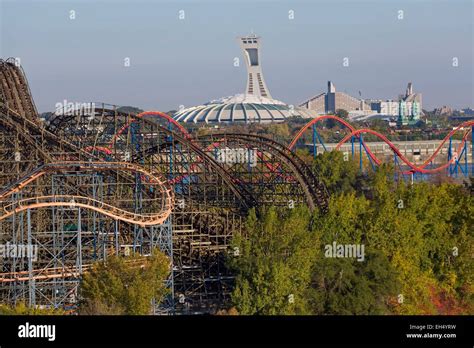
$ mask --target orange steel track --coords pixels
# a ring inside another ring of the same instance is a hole
[[[144,227],[161,224],[166,220],[171,213],[174,201],[173,191],[168,186],[165,180],[161,179],[157,173],[149,172],[142,167],[137,165],[125,162],[56,162],[43,165],[26,176],[0,193],[0,203],[13,194],[20,191],[29,184],[47,173],[56,172],[60,172],[65,170],[86,171],[108,171],[113,170],[128,171],[139,173],[147,178],[147,183],[152,185],[160,190],[162,197],[153,200],[161,202],[161,209],[156,213],[141,214],[130,212],[108,204],[88,197],[69,195],[62,195],[40,196],[30,198],[22,199],[13,203],[0,205],[0,221],[5,219],[19,212],[31,209],[37,209],[47,207],[56,207],[60,206],[73,207],[80,207],[98,212],[114,219],[126,222]]]

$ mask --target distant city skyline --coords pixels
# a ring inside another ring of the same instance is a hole
[[[404,92],[408,82],[413,82],[414,90],[423,94],[423,108],[429,110],[445,105],[459,109],[474,106],[473,31],[474,2],[470,0],[443,0],[391,1],[387,0],[291,1],[220,1],[74,1],[62,2],[54,0],[22,1],[0,0],[0,54],[1,58],[18,57],[28,77],[33,96],[40,112],[53,111],[55,104],[64,100],[75,102],[100,102],[166,111],[201,104],[214,99],[244,92],[247,78],[245,65],[236,37],[253,32],[262,38],[261,60],[267,86],[274,98],[296,105],[313,96],[326,90],[327,81],[333,81],[341,92],[366,99],[395,99]],[[240,66],[235,66],[235,58],[239,58]]]

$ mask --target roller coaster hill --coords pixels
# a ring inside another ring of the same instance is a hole
[[[157,299],[154,314],[193,313],[212,313],[228,304],[234,277],[225,265],[233,234],[241,232],[248,209],[272,206],[292,207],[301,205],[327,212],[329,195],[317,175],[294,151],[305,132],[312,132],[314,147],[318,141],[317,123],[331,117],[346,127],[349,133],[339,143],[350,142],[354,151],[349,155],[358,156],[374,168],[381,163],[362,137],[368,132],[390,145],[396,161],[401,164],[400,175],[427,175],[435,172],[468,174],[464,161],[467,157],[468,143],[473,123],[464,123],[445,142],[458,132],[464,132],[461,143],[444,164],[434,168],[431,161],[418,165],[413,164],[382,135],[367,129],[356,129],[345,121],[333,116],[323,116],[313,119],[301,129],[289,145],[261,135],[219,132],[198,136],[190,133],[167,114],[157,111],[137,113],[120,111],[118,106],[95,103],[90,108],[56,111],[46,123],[39,118],[24,72],[12,59],[0,60],[0,205],[0,245],[37,245],[37,256],[33,258],[18,254],[3,258],[0,273],[0,302],[10,304],[24,302],[31,306],[76,310],[78,305],[78,287],[81,276],[96,260],[104,260],[111,255],[150,254],[157,247],[169,256],[172,271],[167,282],[171,294],[164,299]]]

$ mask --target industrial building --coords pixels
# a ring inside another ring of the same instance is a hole
[[[342,92],[337,92],[334,84],[330,81],[328,81],[328,88],[326,93],[321,93],[305,101],[298,106],[316,112],[317,114],[334,113],[339,109],[344,109],[350,113],[356,111],[370,111],[370,105],[365,102],[361,99],[356,98]]]

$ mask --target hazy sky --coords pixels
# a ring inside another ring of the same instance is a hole
[[[429,109],[446,104],[457,108],[474,106],[473,34],[474,0],[420,0],[398,1],[393,0],[263,1],[200,1],[116,0],[88,1],[0,0],[0,54],[2,58],[19,57],[28,77],[35,101],[40,111],[52,111],[56,103],[65,99],[76,102],[96,101],[165,111],[176,109],[179,105],[190,106],[244,91],[246,81],[245,66],[234,67],[234,57],[242,58],[236,37],[254,32],[263,38],[262,64],[266,81],[273,97],[293,105],[326,90],[326,82],[332,79],[338,91],[345,91],[355,96],[361,91],[364,98],[394,98],[405,91],[408,80],[413,82],[415,91],[423,93],[424,108]],[[126,56],[130,58],[131,67],[123,67]],[[349,57],[349,67],[343,67],[343,57]],[[457,57],[459,66],[453,68],[453,57]],[[71,10],[75,11],[76,19],[70,19]],[[294,19],[289,19],[289,10],[294,11]],[[399,10],[403,11],[403,19],[398,19]],[[180,10],[184,11],[184,19],[179,18]]]

